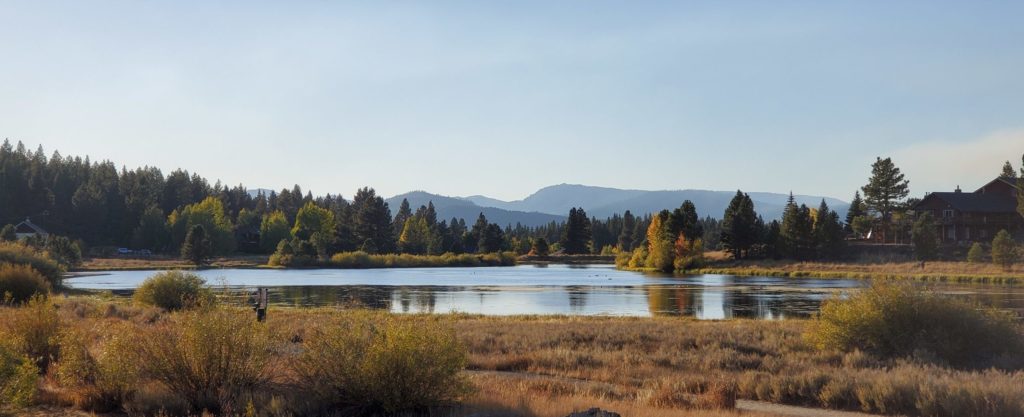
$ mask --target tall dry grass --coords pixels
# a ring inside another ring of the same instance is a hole
[[[754,399],[780,403],[913,416],[1011,416],[1024,414],[1024,371],[1013,369],[957,369],[925,362],[915,357],[894,359],[863,350],[818,349],[803,340],[809,321],[699,321],[683,318],[563,317],[555,316],[488,317],[465,315],[396,315],[325,308],[274,310],[265,324],[255,325],[251,313],[225,307],[232,316],[199,319],[203,311],[165,312],[120,303],[79,298],[58,299],[60,319],[69,327],[88,329],[81,338],[86,352],[97,362],[112,330],[125,325],[139,353],[126,355],[141,366],[135,391],[122,402],[121,409],[139,415],[196,413],[198,403],[185,400],[191,391],[218,403],[224,413],[263,416],[305,415],[314,411],[341,414],[385,412],[380,403],[350,401],[361,396],[358,391],[424,387],[422,392],[451,389],[463,377],[476,389],[470,394],[433,396],[442,400],[415,407],[409,393],[381,397],[408,406],[393,415],[414,415],[426,411],[431,415],[561,416],[595,406],[629,415],[733,416],[735,400]],[[228,362],[242,377],[220,377],[214,395],[155,375],[177,373],[202,381],[204,371]],[[265,361],[272,361],[270,378],[248,372]],[[467,374],[454,373],[460,366],[455,346],[464,346]],[[255,360],[220,355],[255,351]],[[331,395],[347,401],[317,409]],[[249,341],[246,335],[265,334],[267,342]],[[459,397],[460,407],[443,406]],[[184,359],[184,352],[201,359]],[[389,322],[399,325],[389,332]]]

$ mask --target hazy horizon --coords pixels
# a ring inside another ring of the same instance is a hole
[[[911,197],[955,188],[974,189],[994,177],[1006,159],[1019,168],[1024,150],[1024,81],[1018,74],[1024,63],[1024,27],[1017,22],[1024,4],[977,4],[857,2],[703,3],[522,2],[502,4],[469,2],[340,4],[319,2],[275,3],[46,2],[0,2],[0,35],[12,41],[0,44],[7,65],[0,67],[0,137],[53,151],[111,161],[129,167],[150,165],[168,172],[179,167],[225,184],[277,190],[297,184],[315,193],[351,195],[359,187],[370,186],[386,197],[418,189],[447,196],[483,195],[507,201],[521,199],[542,187],[563,183],[643,190],[741,190],[828,196],[848,201],[867,179],[875,156],[891,157],[910,179]]]

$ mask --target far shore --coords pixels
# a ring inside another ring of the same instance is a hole
[[[679,274],[714,274],[744,276],[767,276],[793,278],[847,279],[906,279],[922,282],[939,282],[1017,285],[1024,284],[1024,265],[1018,265],[1008,270],[989,264],[978,264],[944,261],[914,262],[806,262],[779,260],[736,260],[728,259],[718,252],[708,252],[709,261],[704,267],[675,272]],[[269,257],[265,255],[244,255],[219,257],[200,268],[179,258],[162,255],[145,257],[88,258],[77,268],[70,270],[71,274],[105,271],[196,269],[238,269],[281,268],[268,266]],[[571,265],[614,265],[614,255],[558,255],[542,256],[525,255],[517,258],[515,263],[522,265],[566,264]],[[653,272],[645,269],[634,269],[638,272]],[[322,268],[332,268],[327,264]]]

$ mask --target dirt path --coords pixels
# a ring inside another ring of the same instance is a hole
[[[879,415],[864,413],[785,405],[760,401],[744,400],[737,400],[736,409],[742,411],[776,415],[782,417],[887,417]],[[483,375],[490,375],[510,378],[525,379],[543,379],[554,380],[565,383],[588,385],[604,388],[617,386],[613,384],[569,377],[530,373],[526,372],[494,371],[481,371],[466,371],[472,374]]]

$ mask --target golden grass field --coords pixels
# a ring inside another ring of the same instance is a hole
[[[928,282],[1018,284],[1024,283],[1024,265],[1018,264],[1006,269],[991,263],[976,263],[943,261],[913,262],[804,262],[785,260],[732,260],[724,252],[707,252],[709,263],[705,268],[685,271],[688,273],[703,273],[750,276],[754,275],[765,276],[832,278],[877,279],[905,279]]]
[[[435,410],[431,415],[458,416],[563,416],[575,410],[599,407],[631,416],[739,416],[734,406],[737,399],[895,415],[950,415],[951,401],[974,412],[956,415],[1013,415],[1024,409],[1024,371],[960,370],[905,360],[883,360],[862,352],[820,351],[806,344],[802,336],[807,320],[757,321],[753,320],[701,321],[684,318],[660,318],[535,316],[498,317],[454,314],[450,315],[401,315],[399,320],[421,320],[451,327],[468,352],[467,375],[475,390],[456,407]],[[62,320],[74,327],[89,329],[110,328],[123,321],[145,327],[164,321],[167,314],[155,308],[133,306],[121,299],[102,299],[96,296],[55,297]],[[329,323],[352,312],[333,308],[277,308],[270,310],[268,327],[283,340],[301,343],[310,329]],[[167,394],[143,390],[136,400],[138,409],[153,409]],[[72,410],[51,407],[30,409],[34,415],[74,415]],[[61,390],[48,383],[50,398],[61,404]],[[978,410],[994,410],[988,414],[976,414]],[[287,381],[287,373],[277,376]]]

